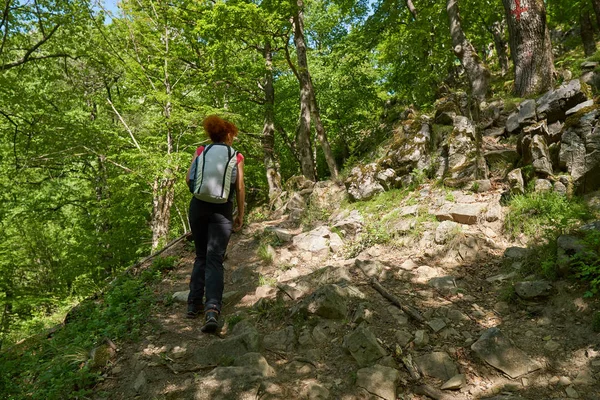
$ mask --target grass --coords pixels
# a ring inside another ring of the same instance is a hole
[[[152,265],[138,276],[125,275],[118,278],[101,299],[84,301],[70,315],[66,324],[60,328],[49,338],[45,335],[31,337],[0,354],[0,398],[13,399],[62,399],[87,398],[92,392],[93,387],[101,377],[102,369],[92,369],[88,362],[90,352],[107,337],[117,343],[138,339],[146,325],[152,308],[158,301],[152,289],[163,273],[174,265],[175,259],[170,257],[156,259]]]
[[[582,221],[588,220],[593,216],[587,206],[579,198],[571,199],[556,193],[550,192],[548,193],[530,193],[514,196],[508,201],[509,211],[506,220],[505,227],[512,237],[516,237],[522,233],[531,238],[536,239],[554,237],[565,232]]]

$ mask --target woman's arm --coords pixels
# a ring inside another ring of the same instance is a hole
[[[190,180],[190,176],[192,167],[195,161],[198,156],[199,155],[195,154],[191,162],[186,175],[186,183],[189,187]]]
[[[237,177],[236,182],[236,197],[238,212],[233,225],[233,230],[236,232],[242,228],[244,219],[245,205],[245,195],[244,172],[244,162],[242,158],[238,165]]]

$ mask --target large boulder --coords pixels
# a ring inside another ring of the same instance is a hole
[[[310,202],[311,206],[320,209],[327,209],[325,210],[337,209],[338,207],[348,196],[344,186],[337,182],[331,181],[323,181],[316,183],[310,196]]]
[[[457,186],[476,179],[485,179],[488,175],[487,165],[478,146],[477,132],[474,123],[466,117],[458,116],[454,120],[454,128],[447,140],[447,166],[444,180],[446,184]]]
[[[579,80],[573,78],[573,80],[560,86],[558,89],[548,91],[536,101],[537,105],[537,110],[538,120],[546,119],[550,123],[560,120],[565,119],[565,112],[588,99]]]
[[[571,81],[562,85],[553,91],[552,89],[536,100],[538,120],[547,119],[547,122],[550,123],[564,119],[566,111],[579,104],[586,101],[587,97],[579,80],[571,80]]]
[[[431,129],[427,121],[410,120],[405,122],[397,134],[394,142],[380,164],[379,170],[391,169],[395,171],[397,176],[402,176],[410,173],[414,170],[424,170],[428,168],[430,164],[430,159]],[[384,177],[380,176],[380,179]]]
[[[511,194],[525,194],[525,186],[522,172],[520,168],[512,171],[508,174],[507,179],[510,189]]]
[[[379,167],[374,163],[363,166],[357,166],[352,169],[349,176],[346,180],[345,183],[350,199],[356,201],[369,200],[377,194],[385,191],[384,187],[378,182],[376,176],[379,171]]]
[[[577,192],[582,193],[590,192],[600,187],[600,128],[598,130],[600,113],[600,109],[594,109],[580,116],[578,113],[568,119],[566,126],[562,135],[562,141],[559,154],[560,168],[567,169],[573,180],[574,187]]]

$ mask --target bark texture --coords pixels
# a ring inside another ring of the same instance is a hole
[[[275,135],[275,126],[274,103],[275,95],[273,81],[273,76],[272,51],[270,42],[266,41],[263,53],[265,60],[266,71],[264,88],[265,96],[265,117],[263,126],[262,143],[266,173],[269,190],[269,203],[273,206],[279,197],[282,190],[281,178],[277,161],[274,153]]]
[[[591,0],[591,1],[594,11],[598,28],[600,29],[600,0]]]
[[[590,56],[596,52],[596,46],[592,22],[590,15],[586,8],[582,3],[580,13],[580,28],[581,36],[584,48],[585,55]]]
[[[298,62],[298,77],[300,85],[301,95],[301,102],[307,97],[309,102],[308,106],[315,123],[316,135],[324,154],[330,173],[333,178],[337,178],[338,174],[337,166],[323,125],[321,120],[315,92],[310,75],[306,51],[306,44],[304,35],[303,4],[303,0],[297,0],[297,11],[294,17],[294,38],[296,46]],[[310,116],[308,122],[308,128],[310,131]],[[301,103],[301,111],[305,105]]]
[[[305,177],[313,181],[317,181],[310,137],[311,111],[311,101],[307,60],[303,26],[303,5],[302,0],[298,0],[297,5],[296,12],[293,17],[294,33],[294,41],[296,48],[298,63],[298,69],[297,74],[300,85],[300,113],[299,122],[296,131],[296,146],[300,160],[302,172]]]
[[[509,70],[508,43],[505,39],[506,20],[502,20],[494,23],[491,28],[491,32],[493,37],[495,47],[501,72],[501,76],[505,76]]]
[[[406,0],[406,5],[416,21],[418,13],[416,8],[413,3],[412,0]]]
[[[551,89],[554,82],[554,68],[551,42],[546,20],[546,10],[543,0],[502,0],[507,17],[510,37],[511,56],[514,64],[515,76],[514,93],[521,97],[536,94]]]
[[[489,86],[491,75],[489,70],[481,61],[475,49],[465,35],[462,29],[459,11],[458,0],[447,0],[447,9],[450,25],[450,31],[454,48],[454,52],[461,62],[467,74],[470,84],[473,98],[480,102],[485,99]]]

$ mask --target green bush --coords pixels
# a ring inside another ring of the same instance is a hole
[[[531,193],[513,196],[508,202],[509,210],[505,224],[507,231],[514,237],[522,233],[532,238],[553,238],[569,229],[581,221],[589,219],[592,215],[587,206],[580,199],[570,199],[557,193],[549,192],[547,193]]]
[[[587,297],[597,294],[600,289],[600,231],[592,230],[585,233],[583,240],[586,246],[586,250],[579,253],[574,256],[571,262],[571,264],[576,270],[577,277],[589,283],[590,289],[586,294]]]
[[[100,300],[87,300],[81,303],[66,323],[49,339],[44,335],[30,338],[8,350],[0,353],[0,399],[81,399],[89,396],[102,371],[92,371],[86,363],[91,350],[107,337],[116,342],[137,339],[147,321],[152,305],[157,301],[149,284],[168,265],[173,265],[175,259],[168,257],[156,262],[139,277],[123,276],[117,279]]]

